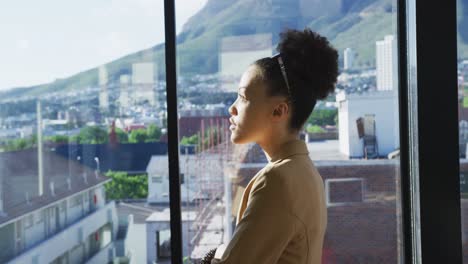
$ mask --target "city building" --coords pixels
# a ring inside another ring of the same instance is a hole
[[[339,143],[334,140],[330,140],[323,142],[308,142],[309,155],[324,181],[327,204],[328,220],[327,229],[323,249],[323,263],[398,263],[402,256],[401,247],[401,222],[399,222],[400,211],[397,190],[399,175],[399,165],[398,160],[383,159],[379,160],[349,160],[339,152]],[[227,199],[232,201],[232,208],[224,214],[231,216],[232,223],[234,223],[243,192],[250,181],[260,169],[266,165],[266,159],[260,148],[256,145],[239,145],[233,151],[232,160],[242,162],[225,168],[226,178],[230,179],[232,194]],[[229,241],[229,228],[235,229],[225,222],[224,227],[224,238]],[[211,245],[204,247],[200,244],[201,250],[194,248],[194,253],[201,251],[207,253]],[[212,235],[207,231],[207,238]],[[226,208],[230,206],[226,202]]]
[[[353,68],[354,64],[355,53],[353,49],[349,48],[346,48],[343,53],[343,61],[344,65],[343,69],[345,70],[349,70]]]
[[[397,48],[397,39],[392,35],[387,35],[384,39],[376,42],[376,54],[377,86],[377,90],[397,90],[398,77],[398,73]]]
[[[338,116],[338,123],[339,151],[343,154],[351,158],[361,158],[366,157],[366,151],[372,152],[371,157],[384,157],[399,148],[399,127],[398,104],[398,99],[394,91],[389,90],[385,91],[371,91],[361,94],[348,94],[343,91],[337,94],[336,100],[339,105]]]
[[[188,204],[192,204],[200,200],[205,201],[214,198],[218,198],[223,189],[223,173],[226,163],[223,154],[226,155],[226,144],[222,143],[215,147],[216,151],[207,151],[200,153],[189,153],[189,149],[185,147],[186,153],[181,150],[180,160],[179,162],[181,178],[181,202]],[[169,174],[168,169],[169,167],[167,155],[153,155],[149,163],[146,170],[148,177],[148,203],[169,204]]]
[[[98,74],[99,80],[98,84],[100,89],[99,96],[99,108],[104,111],[108,111],[109,109],[109,104],[108,83],[108,75],[107,68],[103,65],[98,68]]]
[[[90,169],[98,169],[103,172],[112,171],[126,172],[131,175],[141,174],[145,174],[148,163],[153,155],[167,155],[167,143],[157,142],[150,142],[148,143],[122,144],[111,145],[113,144],[60,144],[53,147],[55,153],[60,156],[70,160],[76,161]]]
[[[152,106],[156,106],[157,100],[156,88],[155,86],[157,82],[155,74],[154,74],[157,70],[154,63],[150,62],[140,62],[132,64],[132,89],[131,93],[132,103],[136,105],[146,102]]]
[[[120,93],[118,101],[119,101],[120,111],[122,114],[130,105],[129,90],[130,80],[130,76],[128,74],[124,74],[119,77],[120,84]]]
[[[114,202],[106,202],[104,184],[111,180],[101,175],[98,171],[89,169],[77,163],[63,158],[49,151],[43,151],[42,156],[36,148],[11,152],[0,153],[0,234],[1,238],[0,243],[0,263],[107,263],[114,260],[115,254],[114,242],[117,229],[117,216]],[[44,164],[39,164],[42,159]]]
[[[211,127],[215,129],[219,129],[223,131],[227,130],[229,121],[229,116],[225,115],[206,116],[200,115],[195,116],[181,116],[179,119],[179,137],[181,138],[185,137],[189,137],[197,134],[204,130],[208,131]]]
[[[145,221],[146,229],[146,236],[141,237],[146,237],[147,251],[147,264],[156,263],[170,263],[171,250],[170,249],[170,211],[168,207],[162,211],[153,212]],[[181,214],[182,226],[182,240],[185,241],[182,250],[183,256],[189,256],[191,252],[190,243],[196,232],[196,228],[191,227],[197,219],[197,210],[187,211],[183,210]]]

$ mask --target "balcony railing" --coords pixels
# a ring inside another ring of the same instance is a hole
[[[33,247],[21,253],[9,262],[7,263],[49,263],[69,250],[83,242],[85,238],[90,235],[101,227],[108,223],[113,223],[112,229],[113,236],[115,236],[118,226],[118,222],[115,203],[113,201],[78,220],[54,235],[42,241]]]
[[[86,261],[86,264],[97,264],[108,263],[113,261],[116,255],[115,251],[115,247],[113,242],[110,242],[108,245],[103,248],[89,259],[89,260]]]

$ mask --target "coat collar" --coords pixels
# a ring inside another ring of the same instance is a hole
[[[309,154],[306,143],[303,140],[297,139],[285,143],[281,148],[280,151],[273,156],[271,158],[268,162],[273,163],[297,154],[305,154],[305,155]]]

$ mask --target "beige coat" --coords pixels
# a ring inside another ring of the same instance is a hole
[[[252,178],[244,192],[241,204],[238,211],[236,229],[221,258],[212,260],[212,264],[222,263],[229,264],[271,263],[286,264],[321,264],[322,247],[327,220],[323,181],[309,156],[306,144],[300,140],[288,142],[280,153],[271,159],[269,163]],[[219,257],[222,252],[216,252]]]

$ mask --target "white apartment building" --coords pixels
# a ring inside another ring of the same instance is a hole
[[[353,68],[354,64],[355,53],[353,49],[349,48],[346,48],[343,53],[344,70],[348,70]]]
[[[98,68],[98,72],[99,82],[98,82],[100,90],[99,95],[99,105],[100,109],[104,110],[108,110],[109,108],[109,103],[108,82],[108,75],[107,68],[103,65]]]
[[[364,145],[363,138],[360,139],[357,124],[357,119],[365,117],[370,114],[375,122],[375,129],[374,134],[378,148],[378,152],[379,156],[385,156],[399,147],[399,128],[398,99],[397,94],[393,91],[373,91],[362,94],[348,94],[341,92],[337,94],[336,99],[339,106],[338,116],[339,130],[339,147],[340,153],[351,158],[362,158],[364,155]]]
[[[196,155],[180,155],[180,162],[181,184],[181,201],[187,203],[192,203],[198,200],[209,200],[215,192],[223,189],[223,170],[221,156],[220,154],[198,154]],[[147,167],[148,183],[148,197],[147,199],[149,203],[165,203],[169,204],[169,184],[168,161],[167,155],[153,155]]]
[[[155,78],[155,70],[157,73],[156,65],[152,62],[141,62],[132,64],[132,74],[131,99],[133,104],[137,104],[141,102],[147,101],[152,106],[156,106],[156,101],[157,103],[155,84],[158,82]]]
[[[123,109],[127,109],[130,105],[130,100],[129,96],[130,96],[129,92],[130,80],[130,76],[126,74],[122,75],[121,75],[119,80],[120,82],[120,91],[119,98],[118,100],[121,111],[123,111]]]
[[[118,223],[116,209],[114,202],[106,203],[105,198],[104,184],[110,179],[73,161],[68,160],[57,155],[50,151],[44,151],[42,156],[43,166],[38,166],[38,149],[28,149],[12,152],[0,153],[0,234],[1,238],[0,243],[0,263],[23,263],[28,264],[57,263],[108,263],[115,258],[114,242],[117,231]]]
[[[396,38],[392,35],[387,35],[384,39],[376,42],[376,69],[377,89],[382,91],[387,90],[397,90],[398,73],[397,52],[397,47]]]

